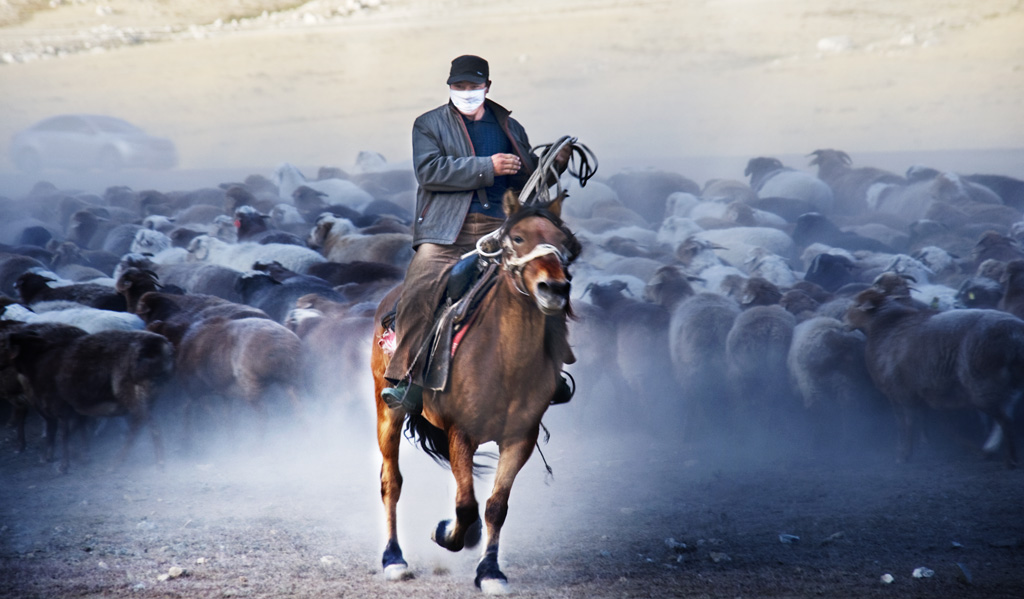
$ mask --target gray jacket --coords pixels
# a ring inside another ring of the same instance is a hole
[[[455,241],[467,214],[474,195],[478,195],[482,203],[486,201],[485,189],[494,183],[494,172],[491,157],[476,157],[468,132],[461,116],[450,102],[418,117],[413,125],[413,164],[418,186],[413,238],[414,247],[422,243],[451,244]],[[486,104],[492,111],[511,141],[514,152],[520,157],[523,167],[517,175],[510,177],[510,188],[522,189],[539,159],[529,151],[531,147],[526,132],[516,120],[510,117],[510,111],[486,98]]]

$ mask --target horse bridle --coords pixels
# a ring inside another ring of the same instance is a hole
[[[512,277],[514,287],[522,294],[529,296],[529,292],[525,288],[525,283],[523,276],[526,265],[533,260],[552,254],[557,256],[564,270],[567,266],[568,261],[564,250],[547,243],[538,244],[529,252],[522,256],[517,255],[509,237],[507,235],[502,238],[502,245],[504,257],[503,264],[503,269],[509,272]]]

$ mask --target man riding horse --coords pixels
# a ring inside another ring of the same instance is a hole
[[[436,312],[444,297],[451,269],[463,255],[475,249],[477,240],[499,228],[505,219],[501,200],[508,190],[521,190],[538,163],[523,126],[510,116],[510,111],[486,97],[491,85],[488,62],[478,56],[464,55],[453,59],[448,79],[450,102],[418,117],[413,126],[413,160],[418,186],[413,236],[414,256],[407,270],[395,318],[396,346],[384,376],[391,385],[381,390],[382,399],[391,407],[402,406],[409,413],[418,414],[422,407],[423,373]],[[554,159],[555,172],[562,173],[570,160],[572,148],[567,145]],[[553,402],[567,401],[571,394],[567,384],[560,379]]]

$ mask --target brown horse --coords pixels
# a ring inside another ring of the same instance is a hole
[[[560,198],[543,207],[522,207],[510,193],[503,204],[508,217],[500,231],[501,263],[496,282],[483,296],[473,321],[452,359],[449,381],[444,391],[425,390],[422,416],[408,415],[401,407],[389,408],[379,395],[387,383],[383,376],[389,358],[381,348],[381,318],[395,303],[401,287],[391,291],[378,307],[371,362],[375,382],[378,444],[382,454],[381,491],[386,514],[388,542],[382,559],[386,578],[397,581],[410,575],[397,538],[396,509],[403,481],[399,468],[399,447],[403,422],[419,437],[420,445],[436,460],[449,463],[457,484],[455,520],[440,521],[432,537],[437,544],[453,552],[476,545],[480,538],[479,506],[474,493],[474,455],[481,444],[496,441],[499,451],[493,488],[485,507],[486,543],[474,583],[486,593],[504,593],[508,580],[498,567],[499,535],[507,513],[507,502],[515,477],[531,455],[538,437],[542,418],[553,397],[562,366],[573,361],[567,338],[566,320],[571,314],[569,265],[579,253],[580,244],[560,220]]]

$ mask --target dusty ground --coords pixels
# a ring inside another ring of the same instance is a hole
[[[603,418],[597,401],[582,397],[548,415],[552,439],[542,448],[555,473],[549,480],[536,455],[519,476],[504,533],[501,561],[518,597],[1020,597],[1024,589],[1024,531],[1019,508],[1024,475],[958,451],[924,449],[912,465],[894,465],[890,437],[835,459],[817,458],[797,445],[721,449],[708,443],[683,444],[651,431],[580,427],[578,422]],[[477,551],[451,554],[431,544],[429,534],[438,520],[452,515],[451,477],[407,444],[403,449],[404,490],[399,515],[402,541],[416,579],[400,583],[385,583],[378,564],[384,541],[370,411],[335,406],[322,413],[315,426],[272,433],[258,445],[251,429],[212,429],[219,442],[204,442],[191,456],[181,452],[177,428],[164,420],[171,455],[165,472],[155,469],[149,439],[141,439],[124,469],[108,473],[118,436],[94,446],[90,465],[77,462],[64,477],[37,461],[41,440],[34,435],[27,455],[0,455],[0,572],[0,597],[475,597],[472,581]],[[181,578],[159,580],[176,565],[186,572]],[[935,571],[931,578],[912,577],[919,566]],[[489,487],[487,475],[479,481],[478,495]],[[783,544],[780,535],[796,535],[799,541]],[[896,579],[889,585],[880,581],[886,572]]]
[[[0,139],[49,114],[77,111],[112,113],[175,139],[183,156],[180,170],[168,172],[45,173],[54,183],[100,190],[113,182],[165,189],[223,181],[226,173],[266,173],[277,163],[349,166],[359,150],[379,150],[395,163],[409,159],[409,128],[415,115],[444,101],[448,60],[465,51],[490,58],[495,99],[512,107],[538,143],[572,132],[599,154],[604,176],[626,167],[674,168],[701,182],[713,177],[739,177],[749,156],[776,155],[797,167],[815,147],[845,148],[857,160],[900,170],[918,161],[966,172],[986,171],[1024,177],[1024,7],[1020,0],[903,1],[721,0],[707,2],[531,0],[513,2],[392,0],[319,21],[291,12],[237,28],[212,26],[218,17],[258,15],[257,1],[221,2],[67,2],[0,30],[0,53],[19,53],[58,30],[69,49],[82,39],[110,39],[101,27],[168,30],[157,40],[0,65]],[[602,410],[599,398],[581,398],[551,413],[552,441],[543,449],[556,474],[549,482],[537,456],[527,465],[514,491],[500,558],[517,594],[524,597],[1024,597],[1024,475],[958,450],[927,449],[910,465],[893,465],[893,441],[887,428],[840,459],[823,459],[802,445],[724,450],[709,443],[680,443],[666,430],[616,430],[607,423],[633,422],[628,412]],[[165,430],[170,456],[166,472],[154,469],[148,439],[141,438],[124,470],[107,473],[113,443],[98,442],[90,465],[75,463],[66,477],[39,463],[38,421],[27,454],[0,453],[0,597],[476,597],[471,581],[476,553],[450,555],[428,542],[434,523],[452,513],[450,476],[408,447],[403,462],[407,485],[400,508],[402,540],[417,579],[389,585],[379,575],[383,533],[371,415],[365,410],[328,404],[312,429],[274,433],[261,444],[245,426],[186,455],[179,450],[173,418]],[[19,196],[35,181],[2,164],[0,195]],[[157,578],[176,565],[187,575],[161,583]],[[933,578],[913,579],[917,566],[935,570]],[[782,544],[779,534],[800,536],[797,544]],[[209,14],[215,5],[230,6],[230,14]],[[366,381],[345,378],[346,389]]]

